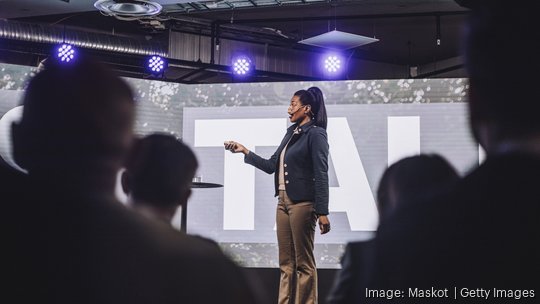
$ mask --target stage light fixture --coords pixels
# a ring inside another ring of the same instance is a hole
[[[340,58],[336,55],[331,55],[327,56],[324,62],[324,65],[327,72],[332,73],[336,73],[341,70],[342,66],[342,62]]]
[[[233,59],[232,64],[232,70],[235,76],[246,76],[250,74],[253,71],[254,67],[250,58],[246,56],[238,56]]]
[[[158,74],[162,73],[167,66],[167,64],[165,60],[161,57],[156,55],[149,57],[147,66],[149,71],[153,74]]]
[[[331,79],[338,79],[344,75],[345,75],[347,68],[347,62],[344,58],[343,54],[339,52],[329,52],[322,54],[319,60],[319,70],[321,74],[324,78]]]
[[[76,53],[77,53],[75,48],[71,45],[66,43],[64,43],[57,48],[57,57],[61,62],[65,62],[68,63],[73,60],[75,59]]]

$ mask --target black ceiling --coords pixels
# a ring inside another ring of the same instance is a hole
[[[337,29],[341,31],[377,38],[379,42],[356,48],[351,54],[357,58],[383,63],[405,66],[419,66],[459,57],[462,38],[462,28],[467,11],[452,0],[412,0],[408,1],[392,0],[336,0],[332,1],[310,0],[287,0],[295,3],[289,4],[284,0],[255,0],[199,1],[195,3],[184,3],[187,1],[157,1],[163,4],[164,11],[152,26],[149,22],[117,20],[113,17],[104,16],[92,7],[94,0],[0,0],[0,17],[12,21],[68,27],[83,31],[110,33],[120,36],[139,36],[147,40],[166,41],[170,30],[206,35],[212,35],[212,23],[221,24],[221,36],[246,41],[259,41],[288,48],[317,48],[297,44],[299,40]],[[23,59],[26,47],[20,47],[15,51],[4,43],[0,48],[0,62],[27,64]],[[436,44],[439,37],[441,44]]]

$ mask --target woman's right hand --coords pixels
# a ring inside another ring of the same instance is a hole
[[[233,153],[242,153],[247,155],[249,152],[250,151],[241,144],[233,141],[225,141],[224,144],[225,149],[230,151]]]

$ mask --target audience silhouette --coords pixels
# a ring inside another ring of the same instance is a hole
[[[386,218],[399,208],[407,208],[416,201],[446,191],[458,181],[459,175],[446,159],[437,154],[422,154],[404,158],[392,164],[384,171],[379,183],[377,194],[377,199],[380,221]],[[349,303],[357,303],[366,301],[364,288],[368,286],[375,257],[375,241],[372,239],[367,241],[349,242],[341,259],[341,269],[337,272],[334,283],[327,300],[328,304]]]
[[[23,98],[24,111],[21,121],[14,124],[12,130],[15,161],[29,172],[24,194],[11,202],[18,219],[13,221],[17,240],[8,246],[13,254],[13,286],[5,296],[20,302],[29,302],[32,298],[41,303],[258,303],[257,299],[241,270],[217,248],[209,243],[181,233],[158,221],[152,221],[127,208],[116,200],[114,194],[116,176],[132,143],[132,125],[136,109],[130,87],[101,63],[85,57],[78,57],[76,61],[67,65],[51,64],[31,80]]]
[[[379,212],[380,222],[394,212],[397,208],[410,203],[428,198],[431,195],[437,194],[452,186],[459,180],[459,175],[453,166],[444,158],[437,154],[423,154],[402,158],[388,167],[384,172],[379,182],[379,186],[377,192],[377,204]]]
[[[126,161],[126,169],[122,175],[122,186],[128,197],[128,205],[145,215],[170,223],[179,206],[185,207],[190,196],[192,180],[198,167],[198,162],[194,153],[190,148],[172,135],[155,133],[142,138],[136,141],[131,152]]]
[[[399,209],[380,224],[376,240],[377,255],[373,290],[403,290],[406,297],[398,301],[405,303],[422,301],[417,295],[435,290],[436,294],[448,296],[436,299],[432,296],[422,299],[427,302],[453,302],[455,298],[464,301],[470,298],[469,290],[481,288],[490,291],[490,300],[503,302],[519,299],[520,303],[537,302],[537,282],[533,279],[540,271],[539,253],[540,243],[540,127],[540,108],[534,88],[540,81],[540,75],[527,72],[539,70],[540,35],[537,29],[536,9],[533,2],[510,3],[506,1],[457,1],[470,9],[465,48],[466,65],[469,75],[468,103],[471,131],[486,152],[486,161],[457,183],[454,189],[436,197],[415,202],[414,206]]]

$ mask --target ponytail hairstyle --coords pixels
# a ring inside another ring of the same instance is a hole
[[[309,105],[311,109],[310,108],[310,113],[311,117],[314,121],[314,124],[322,128],[327,129],[327,115],[322,91],[317,87],[311,87],[306,90],[300,90],[294,93],[294,96],[298,96],[300,101],[301,101],[302,105]]]

